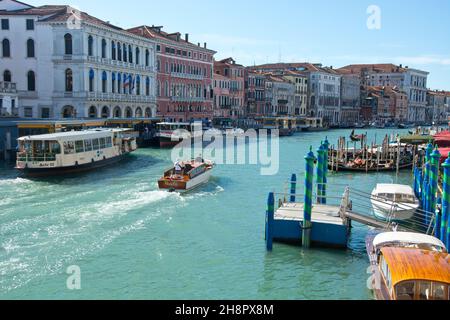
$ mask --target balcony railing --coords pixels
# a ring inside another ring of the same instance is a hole
[[[103,65],[115,66],[130,69],[141,71],[145,71],[150,72],[155,70],[153,66],[145,66],[145,65],[126,62],[123,61],[113,60],[109,58],[103,58],[95,56],[73,55],[65,55],[61,56],[54,56],[52,60],[58,61],[62,60],[66,61],[75,60],[80,60],[92,63]]]
[[[201,75],[189,74],[185,73],[171,72],[171,76],[185,79],[196,80],[204,80],[205,78],[205,76]]]
[[[17,88],[16,83],[8,82],[0,82],[0,92],[5,93],[17,93]]]
[[[185,97],[173,96],[169,98],[172,100],[170,101],[177,102],[203,102],[207,100],[206,98],[200,97]]]

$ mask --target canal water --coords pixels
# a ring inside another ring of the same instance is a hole
[[[304,157],[312,144],[315,150],[327,134],[332,145],[342,135],[349,136],[349,130],[302,134],[280,140],[281,167],[276,176],[261,176],[259,166],[217,166],[211,183],[194,192],[183,196],[157,190],[157,179],[171,163],[169,150],[141,149],[120,164],[94,172],[74,177],[39,180],[30,180],[19,177],[12,167],[4,164],[0,169],[0,299],[373,299],[366,285],[368,262],[364,247],[367,227],[354,225],[349,250],[307,249],[285,245],[275,244],[273,253],[266,253],[264,238],[266,199],[270,191],[282,191],[292,173],[297,173],[303,181]],[[353,187],[370,193],[377,183],[413,183],[408,171],[397,177],[393,174],[335,174],[329,177],[330,183],[349,184]],[[77,265],[81,271],[81,290],[67,290],[67,267]],[[378,143],[390,130],[369,130],[369,142],[377,137]]]

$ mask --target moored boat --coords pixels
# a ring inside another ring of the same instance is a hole
[[[49,176],[86,171],[105,166],[119,161],[125,156],[137,149],[136,138],[129,134],[129,129],[94,129],[90,130],[63,132],[59,133],[22,137],[18,139],[18,146],[19,150],[17,156],[16,168],[24,174],[28,176]]]
[[[156,136],[159,141],[159,146],[162,148],[169,148],[174,147],[180,143],[185,139],[190,139],[194,137],[203,135],[203,128],[202,123],[167,123],[158,123]]]
[[[450,300],[450,255],[445,252],[433,251],[418,249],[391,247],[385,247],[380,249],[377,259],[377,264],[371,268],[373,275],[372,289],[377,300]]]
[[[378,219],[388,221],[399,221],[411,219],[413,217],[420,205],[419,201],[416,197],[412,188],[406,185],[390,184],[378,184],[372,193],[371,201],[374,212],[374,214]]]
[[[174,192],[181,192],[181,193],[190,191],[204,184],[208,183],[215,165],[212,161],[200,159],[197,159],[185,162],[179,162],[173,167],[166,171],[163,176],[158,182],[159,189]]]

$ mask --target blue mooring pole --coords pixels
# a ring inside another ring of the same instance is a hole
[[[322,204],[326,205],[327,203],[327,190],[328,176],[328,163],[329,159],[328,157],[329,149],[329,145],[330,145],[328,140],[327,136],[323,145],[324,152],[323,171],[324,176],[323,177],[322,196],[323,196],[322,200]]]
[[[273,247],[273,231],[274,217],[275,201],[275,197],[273,192],[269,194],[268,201],[266,216],[266,248],[268,251],[272,251]]]
[[[312,151],[312,146],[309,153],[305,158],[306,162],[305,183],[305,192],[304,211],[302,237],[303,248],[311,248],[312,215],[312,203],[314,172],[314,161],[316,160]]]
[[[296,174],[293,174],[291,178],[291,192],[290,201],[291,203],[295,203],[296,199],[296,194],[297,178]]]
[[[450,245],[450,153],[447,159],[443,165],[442,165],[444,173],[443,180],[443,191],[442,206],[441,229],[441,239],[448,249]]]
[[[429,207],[431,214],[435,214],[435,237],[440,239],[440,217],[437,211],[437,196],[439,177],[439,168],[441,155],[436,147],[431,156],[431,165],[430,184],[429,189],[430,187],[430,200]]]
[[[324,148],[322,143],[321,145],[317,151],[317,201],[318,205],[323,203],[323,198],[324,174],[323,170],[324,154]]]

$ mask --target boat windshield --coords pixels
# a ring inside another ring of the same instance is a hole
[[[412,195],[406,194],[399,194],[385,193],[381,193],[377,195],[377,197],[382,199],[383,200],[390,201],[398,203],[402,203],[413,204],[416,202],[416,198]]]
[[[397,298],[397,300],[450,300],[449,291],[450,289],[448,285],[441,283],[426,281],[406,281],[397,285],[395,289]]]

